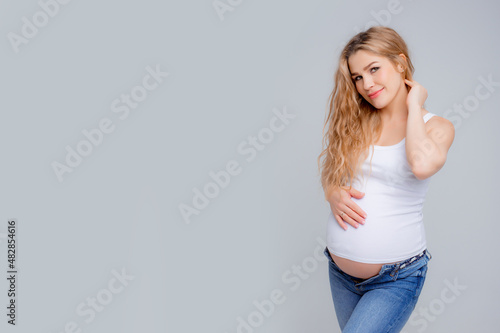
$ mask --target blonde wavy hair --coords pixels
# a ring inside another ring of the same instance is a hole
[[[318,164],[321,175],[321,183],[326,195],[330,189],[348,186],[351,190],[353,178],[357,176],[370,144],[379,139],[382,131],[382,125],[379,112],[358,93],[348,66],[348,58],[359,50],[364,50],[379,56],[387,57],[394,66],[401,65],[404,69],[404,78],[409,80],[413,78],[414,68],[410,59],[407,45],[398,33],[391,28],[383,26],[375,26],[352,37],[340,54],[338,67],[334,76],[334,88],[329,97],[329,109],[323,130],[323,149],[318,158]],[[406,60],[399,56],[401,53],[405,56]],[[325,128],[329,129],[325,135]],[[371,172],[371,159],[370,161],[370,174]]]

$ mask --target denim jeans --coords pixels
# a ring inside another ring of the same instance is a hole
[[[425,254],[418,259],[412,261],[408,259],[392,264],[385,264],[377,275],[364,280],[345,273],[339,268],[330,255],[326,246],[324,253],[329,261],[329,281],[335,310],[338,322],[343,333],[379,333],[400,332],[408,320],[417,302],[425,281],[429,259],[433,258],[429,251],[425,249]]]

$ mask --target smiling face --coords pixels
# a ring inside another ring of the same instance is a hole
[[[402,95],[405,88],[404,78],[402,74],[398,69],[402,70],[402,67],[396,68],[389,59],[374,54],[364,50],[358,50],[348,58],[348,63],[353,81],[359,94],[370,104],[377,109],[381,109],[386,108],[399,99],[395,98]]]

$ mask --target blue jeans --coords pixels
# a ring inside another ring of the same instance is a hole
[[[426,278],[427,264],[432,257],[429,251],[425,249],[425,254],[412,262],[408,259],[392,264],[385,264],[377,275],[367,279],[361,279],[347,274],[340,269],[330,255],[326,246],[324,253],[329,261],[329,280],[335,311],[342,333],[379,333],[400,332],[408,320],[417,302]]]

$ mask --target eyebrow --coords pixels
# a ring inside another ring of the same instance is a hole
[[[367,65],[363,70],[365,70],[373,64],[377,62],[378,61],[373,61],[373,62]],[[350,75],[353,76],[358,75],[359,74],[355,72]]]

